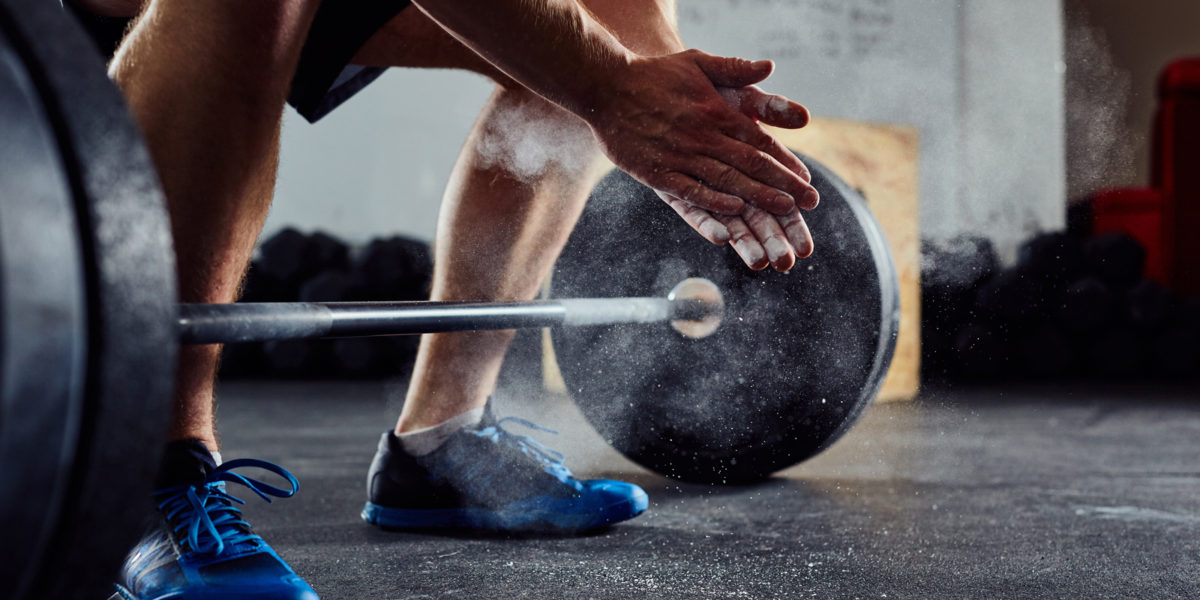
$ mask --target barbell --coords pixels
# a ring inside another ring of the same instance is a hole
[[[221,304],[180,304],[177,325],[180,341],[185,344],[233,343],[322,338],[358,337],[486,330],[668,322],[680,334],[695,338],[706,337],[719,327],[724,308],[723,298],[714,283],[702,278],[689,278],[676,285],[666,297],[582,298],[520,302],[444,302],[434,301],[310,303],[285,302]]]
[[[821,451],[848,429],[878,391],[893,353],[900,315],[896,272],[882,234],[859,195],[820,163],[806,159],[823,202],[806,216],[818,250],[788,274],[749,271],[731,251],[704,242],[648,189],[618,171],[598,183],[551,277],[552,300],[515,303],[383,303],[178,305],[170,235],[161,190],[137,129],[86,36],[56,4],[35,0],[0,0],[0,397],[0,585],[0,598],[85,598],[103,594],[150,508],[148,497],[164,441],[178,345],[197,343],[549,326],[561,376],[582,412],[608,442],[633,460],[665,475],[696,481],[731,483],[761,478]]]

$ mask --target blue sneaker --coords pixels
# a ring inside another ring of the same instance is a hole
[[[212,599],[235,600],[267,599],[318,600],[315,591],[286,564],[244,521],[236,505],[245,503],[226,491],[227,482],[247,487],[269,503],[271,496],[282,498],[291,497],[298,490],[298,481],[290,473],[273,463],[251,459],[238,459],[213,467],[211,462],[201,467],[207,474],[200,480],[159,489],[153,494],[162,520],[135,547],[126,559],[114,597],[129,600],[169,599],[174,600]],[[242,467],[260,468],[278,474],[292,484],[289,491],[231,472]]]
[[[577,480],[563,464],[563,456],[529,437],[513,434],[504,427],[509,422],[533,429],[555,433],[523,419],[508,417],[497,422],[488,410],[479,429],[461,429],[433,453],[415,458],[405,452],[399,440],[389,431],[383,435],[368,475],[368,499],[361,516],[369,523],[388,529],[477,529],[506,532],[527,531],[578,532],[607,526],[636,517],[648,508],[647,494],[635,484],[609,480]]]

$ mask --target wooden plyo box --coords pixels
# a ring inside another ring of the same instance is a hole
[[[870,209],[881,225],[890,246],[898,271],[901,301],[901,323],[894,357],[877,401],[911,400],[919,390],[920,348],[920,249],[918,183],[919,138],[916,130],[910,127],[815,118],[806,128],[799,130],[772,129],[771,133],[787,146],[826,165],[864,196]],[[548,329],[543,336],[543,369],[544,385],[548,391],[566,394],[566,389],[555,359]],[[596,181],[614,167],[607,165],[596,174]],[[821,239],[814,239],[819,251]]]

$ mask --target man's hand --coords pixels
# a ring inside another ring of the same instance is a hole
[[[729,243],[748,266],[755,270],[761,270],[769,264],[779,271],[789,271],[794,265],[796,259],[810,256],[814,246],[811,235],[798,209],[782,216],[769,214],[749,206],[740,216],[715,215],[670,195],[658,192],[659,196],[707,240],[717,245]],[[768,94],[755,86],[747,86],[739,89],[723,88],[717,90],[730,105],[750,117],[773,126],[788,128],[799,128],[806,125],[809,118],[808,111],[801,105],[778,95]]]
[[[582,115],[592,128],[606,154],[619,167],[647,185],[691,205],[720,215],[742,215],[748,204],[776,215],[789,215],[797,208],[815,208],[819,198],[806,168],[791,152],[756,124],[760,117],[787,127],[802,127],[808,120],[807,110],[781,97],[762,94],[742,103],[736,110],[718,91],[717,87],[744,88],[767,78],[773,67],[769,61],[751,62],[743,59],[718,57],[693,50],[661,57],[636,57],[622,72],[608,79],[609,86],[597,90],[597,101]]]
[[[772,63],[715,57],[695,50],[665,57],[676,61],[649,69],[659,83],[635,92],[623,84],[624,93],[600,108],[592,126],[605,150],[618,166],[651,187],[696,231],[715,245],[730,244],[749,267],[758,271],[770,265],[780,271],[790,270],[798,259],[812,254],[813,240],[798,209],[814,209],[819,199],[806,166],[758,125],[758,121],[778,127],[799,128],[806,125],[810,117],[804,106],[777,95],[769,94],[752,85],[769,75]],[[639,82],[642,74],[622,81]],[[698,70],[705,79],[695,79]]]

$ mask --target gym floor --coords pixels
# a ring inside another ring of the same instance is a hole
[[[914,403],[874,405],[851,432],[827,452],[756,486],[716,488],[676,483],[640,468],[607,447],[568,400],[555,396],[497,398],[498,414],[529,417],[561,433],[534,436],[566,454],[575,474],[624,478],[646,487],[652,501],[649,513],[612,529],[580,537],[498,537],[385,532],[366,525],[357,517],[364,498],[364,475],[380,433],[393,423],[404,389],[389,383],[231,382],[222,385],[220,416],[225,458],[251,456],[279,462],[302,481],[299,495],[268,506],[250,495],[246,512],[258,530],[327,600],[343,598],[622,598],[1194,598],[1200,589],[1200,411],[1195,387],[1085,386],[929,389]]]

